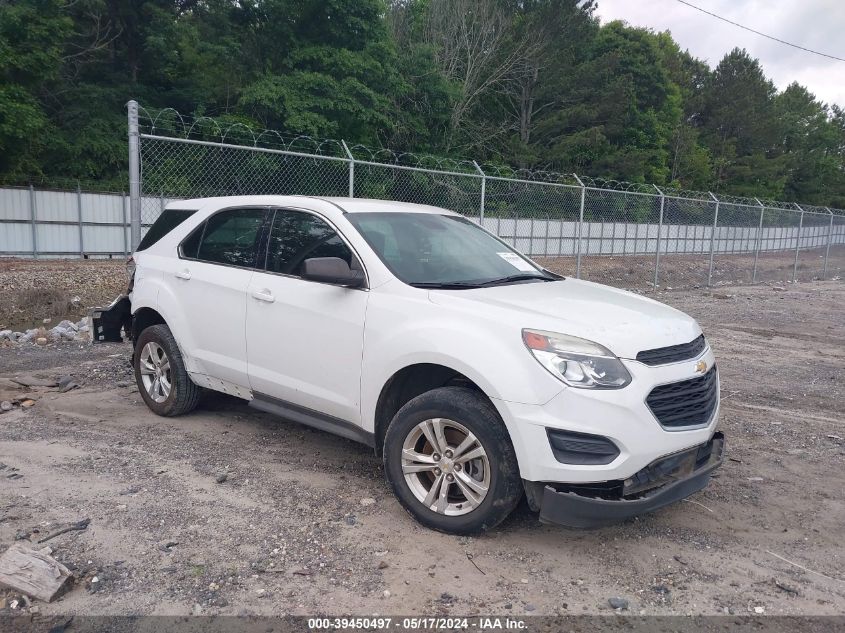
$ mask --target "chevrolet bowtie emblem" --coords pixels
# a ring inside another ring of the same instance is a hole
[[[697,362],[695,367],[695,371],[702,374],[706,373],[708,367],[706,362],[702,360]]]

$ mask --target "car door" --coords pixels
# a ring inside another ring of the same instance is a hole
[[[256,273],[250,281],[247,304],[247,347],[250,384],[257,398],[268,396],[331,418],[360,425],[360,375],[366,307],[369,294],[366,290],[349,288],[306,280],[301,275],[303,260],[313,257],[341,257],[354,268],[361,267],[357,257],[335,228],[317,214],[302,210],[276,209],[274,214],[267,243],[265,270]]]
[[[261,235],[268,209],[251,207],[222,210],[211,216],[182,242],[171,285],[183,319],[185,332],[178,338],[202,375],[248,388],[245,329],[247,288],[255,271]]]

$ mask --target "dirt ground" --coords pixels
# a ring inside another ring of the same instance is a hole
[[[63,533],[45,543],[79,578],[64,596],[52,604],[32,603],[43,614],[509,614],[513,615],[607,613],[611,596],[628,599],[631,613],[662,614],[830,614],[845,613],[845,494],[845,286],[840,280],[774,286],[738,286],[655,293],[651,295],[697,317],[715,350],[722,377],[721,427],[727,435],[729,457],[708,488],[684,502],[611,528],[582,532],[541,524],[523,503],[503,525],[482,537],[454,537],[426,530],[414,522],[391,495],[379,460],[363,446],[252,410],[233,398],[209,397],[194,414],[178,419],[157,418],[143,405],[130,376],[128,346],[90,346],[78,343],[0,348],[0,388],[10,376],[70,377],[82,387],[65,393],[33,387],[36,405],[0,414],[0,551],[17,540],[33,544],[69,523],[90,518],[87,529]],[[8,609],[15,592],[0,590],[0,602]]]

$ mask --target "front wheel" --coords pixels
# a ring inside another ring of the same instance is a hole
[[[476,391],[460,387],[443,387],[423,394],[411,400],[398,411],[387,430],[384,448],[385,473],[395,494],[407,511],[422,524],[440,531],[457,534],[470,534],[490,529],[504,520],[517,504],[523,492],[514,450],[503,422],[489,401]]]
[[[184,361],[175,339],[167,325],[159,324],[145,329],[137,339],[133,361],[136,381],[140,393],[147,406],[156,414],[169,417],[181,415],[192,411],[199,402],[201,390],[190,378],[185,368]]]

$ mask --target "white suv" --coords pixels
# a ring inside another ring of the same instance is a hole
[[[91,311],[96,341],[121,340],[121,330],[133,340],[135,376],[148,408],[165,417],[189,413],[205,388],[247,399],[251,406],[367,444],[383,457],[387,479],[401,504],[425,526],[461,535],[491,528],[503,520],[524,495],[542,520],[580,528],[603,525],[658,508],[703,488],[723,458],[724,438],[718,431],[719,380],[714,357],[697,323],[685,314],[647,298],[594,283],[561,277],[545,270],[473,222],[445,209],[390,201],[289,196],[246,196],[187,200],[169,205],[138,246],[129,291],[108,308]]]

